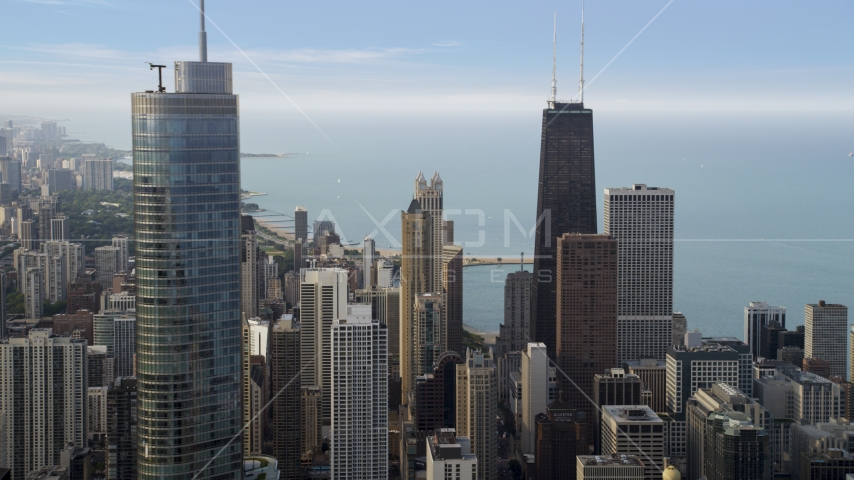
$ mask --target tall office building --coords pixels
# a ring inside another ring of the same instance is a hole
[[[7,335],[7,319],[6,312],[7,302],[6,297],[7,285],[7,278],[5,272],[0,272],[0,340],[6,339]]]
[[[582,20],[582,64],[578,103],[558,102],[556,96],[556,81],[554,68],[551,94],[547,108],[543,110],[536,223],[536,237],[533,275],[539,280],[533,283],[531,316],[532,320],[531,341],[541,342],[547,345],[549,356],[555,358],[557,341],[555,300],[557,295],[557,239],[566,233],[597,234],[593,122],[592,110],[585,108],[583,102],[583,24]]]
[[[497,480],[497,465],[494,460],[497,456],[497,437],[495,433],[495,419],[497,415],[497,385],[496,370],[492,351],[484,352],[467,349],[465,363],[456,365],[456,426],[458,435],[467,437],[471,440],[472,450],[478,460],[478,480]]]
[[[70,241],[70,222],[67,216],[63,215],[57,215],[51,219],[50,224],[51,226],[49,240],[52,241],[56,241],[65,242]]]
[[[330,394],[332,355],[331,348],[331,327],[336,320],[347,320],[348,271],[341,269],[313,268],[303,268],[301,272],[300,299],[300,354],[302,370],[301,381],[303,386],[316,386],[322,389],[321,410],[324,427],[328,426],[332,412]]]
[[[433,365],[437,363],[439,357],[446,349],[444,345],[444,319],[443,298],[441,294],[433,293],[420,293],[415,295],[413,311],[415,316],[413,351],[413,372],[417,376],[432,372]]]
[[[690,347],[674,346],[669,350],[666,362],[667,409],[673,418],[680,421],[685,419],[685,405],[688,398],[696,393],[698,388],[712,388],[713,384],[722,383],[736,387],[739,385],[739,371],[740,353],[732,347],[709,342],[697,347]]]
[[[44,284],[44,299],[53,304],[66,300],[66,262],[63,256],[54,256],[42,255],[44,263],[43,266]]]
[[[535,419],[538,414],[545,413],[553,395],[554,385],[554,369],[550,367],[545,345],[541,343],[528,343],[522,351],[521,360],[521,378],[523,391],[522,398],[522,415],[519,424],[521,435],[521,443],[522,451],[526,454],[534,454],[536,445],[536,426]]]
[[[444,330],[444,345],[446,350],[461,353],[463,348],[463,285],[464,281],[463,276],[464,272],[463,265],[463,247],[454,245],[444,245],[443,249],[442,268],[445,315]]]
[[[643,462],[645,471],[645,479],[650,480],[661,479],[664,466],[663,460],[666,453],[667,444],[665,430],[665,422],[647,407],[642,405],[636,406],[603,406],[602,415],[601,435],[602,439],[601,452],[603,456],[622,455],[635,455]]]
[[[107,410],[106,461],[107,480],[119,480],[136,478],[137,473],[137,451],[136,444],[137,420],[137,379],[133,377],[118,377],[109,387],[107,394]]]
[[[308,240],[308,232],[307,209],[303,206],[296,206],[294,214],[294,237],[297,242],[301,241],[302,247],[302,256],[307,255],[309,241]],[[297,271],[304,266],[295,264],[295,268]]]
[[[638,376],[631,374],[626,374],[623,369],[613,368],[604,373],[594,375],[593,399],[595,406],[593,419],[594,443],[594,451],[599,453],[601,444],[600,432],[601,421],[600,408],[607,405],[644,405],[643,398],[643,385],[641,380]]]
[[[300,350],[300,327],[289,314],[273,323],[271,334],[271,357],[272,387],[271,391],[274,396],[272,407],[273,441],[273,455],[279,462],[279,468],[284,478],[298,478],[300,474],[300,463],[302,451],[302,437],[301,432],[302,418],[301,409]]]
[[[240,243],[241,275],[241,312],[245,314],[248,318],[257,317],[260,297],[259,274],[258,270],[260,251],[258,247],[254,223],[254,219],[248,215],[241,215],[241,239]]]
[[[617,348],[619,364],[627,360],[634,360],[647,357],[663,360],[672,341],[673,307],[673,253],[674,193],[673,189],[648,187],[644,184],[636,184],[629,188],[613,188],[605,190],[604,220],[604,232],[617,240],[618,254],[618,291]]]
[[[496,355],[499,359],[508,353],[521,350],[529,342],[530,334],[531,293],[533,286],[533,275],[529,272],[521,270],[508,274],[505,281],[504,290],[504,321],[499,327],[499,335],[496,341]]]
[[[86,445],[87,424],[86,413],[87,392],[86,377],[86,341],[54,336],[51,329],[32,329],[27,338],[11,338],[0,344],[0,407],[0,411],[6,412],[6,458],[2,459],[4,466],[12,469],[12,480],[23,480],[28,473],[41,467],[59,464],[60,451],[70,443],[81,448]]]
[[[83,187],[87,190],[104,190],[109,191],[113,190],[113,160],[104,158],[98,159],[92,155],[91,158],[86,158],[83,167]]]
[[[567,401],[575,408],[584,412],[589,420],[594,418],[594,407],[584,395],[592,399],[594,375],[616,366],[617,348],[617,241],[609,235],[565,234],[557,240],[557,261],[556,284],[558,294],[556,299],[557,331],[556,363],[574,382],[574,386],[562,375],[558,376],[561,390],[565,392]],[[592,429],[588,435],[588,439],[594,438]]]
[[[115,357],[111,354],[107,352],[107,347],[100,345],[95,345],[91,346],[87,346],[87,387],[105,387],[110,385],[116,378],[115,371]]]
[[[649,392],[649,398],[643,403],[648,405],[654,412],[666,412],[666,361],[651,359],[641,359],[639,360],[628,361],[624,363],[627,373],[639,376],[643,384],[644,390]]]
[[[348,305],[346,319],[337,319],[331,326],[332,379],[331,386],[331,399],[336,408],[332,409],[330,443],[330,478],[343,480],[356,478],[370,480],[388,479],[388,415],[387,406],[388,372],[387,331],[375,320],[371,319],[371,309],[369,305]]]
[[[122,376],[127,377],[134,376],[135,370],[134,360],[136,353],[136,317],[133,315],[118,315],[113,320],[114,331],[113,346],[113,351],[115,355],[116,363],[116,376]]]
[[[576,478],[576,468],[575,462],[576,456],[589,453],[589,444],[587,436],[588,427],[584,424],[588,421],[585,417],[584,413],[572,408],[564,399],[562,393],[560,397],[548,405],[546,412],[536,415],[536,448],[534,456],[536,468],[534,478],[541,479],[551,479],[572,480]]]
[[[399,347],[400,335],[400,287],[374,287],[370,289],[356,290],[354,298],[356,304],[371,304],[372,308],[372,318],[379,320],[380,324],[388,329],[389,358],[398,358],[400,353]],[[394,361],[395,364],[399,365],[399,361]]]
[[[435,291],[432,274],[433,246],[433,222],[429,213],[423,210],[418,200],[413,199],[406,211],[401,213],[402,231],[402,246],[400,276],[400,370],[402,385],[402,404],[406,404],[408,394],[414,390],[415,371],[413,353],[415,330],[414,300],[416,294]]]
[[[760,356],[761,338],[762,327],[770,324],[774,321],[784,328],[786,325],[786,307],[780,306],[772,306],[765,302],[750,302],[749,306],[744,306],[744,342],[750,346],[751,353],[756,357]]]
[[[113,277],[119,270],[119,264],[120,254],[118,248],[110,246],[96,247],[95,252],[96,266],[98,274],[98,280],[100,285],[103,290],[112,289]]]
[[[49,191],[51,195],[64,191],[73,189],[73,171],[66,169],[57,169],[51,168],[48,172],[48,177]],[[46,231],[42,238],[48,238]]]
[[[428,184],[421,171],[418,175],[415,181],[415,191],[414,198],[419,204],[424,212],[429,215],[431,224],[431,244],[432,248],[430,265],[432,276],[432,285],[436,291],[443,281],[442,267],[443,249],[444,242],[443,235],[443,182],[436,171]],[[425,292],[434,290],[425,290]]]
[[[0,156],[5,158],[0,158],[0,182],[10,185],[13,191],[13,196],[15,196],[21,192],[21,161],[4,156],[3,148],[0,148]]]
[[[119,272],[129,272],[129,238],[125,235],[118,235],[111,238],[111,246],[118,249],[117,270]]]
[[[243,475],[241,439],[232,440],[241,428],[240,224],[239,129],[238,97],[232,94],[231,63],[208,63],[203,41],[201,62],[175,62],[175,93],[136,93],[132,94],[136,263],[137,277],[137,320],[140,333],[137,345],[137,371],[139,399],[138,448],[138,479],[239,478]]]
[[[36,237],[36,226],[32,220],[24,220],[19,222],[18,233],[18,238],[21,244],[21,248],[28,250],[37,250],[39,243]]]
[[[816,304],[807,304],[805,310],[805,342],[804,349],[805,359],[814,358],[820,358],[830,363],[830,375],[847,379],[847,364],[846,337],[848,325],[847,306],[839,304],[828,304],[823,299]]]
[[[371,271],[376,255],[376,247],[375,240],[370,236],[366,236],[362,244],[362,268],[363,266],[361,287],[368,290],[372,284],[372,276]]]

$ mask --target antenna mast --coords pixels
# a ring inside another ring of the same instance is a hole
[[[581,44],[580,67],[580,72],[579,95],[579,103],[583,105],[584,78],[584,0],[582,0],[581,35]]]
[[[554,23],[553,46],[553,77],[551,87],[551,94],[549,102],[549,108],[555,109],[556,95],[556,10],[554,13]]]
[[[200,23],[199,42],[200,58],[200,62],[207,62],[207,42],[205,28],[205,11],[204,0],[200,0]]]

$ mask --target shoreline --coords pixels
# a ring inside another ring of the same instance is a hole
[[[484,332],[480,331],[473,327],[464,323],[463,324],[463,329],[468,332],[475,335],[482,337],[484,339],[484,343],[493,346],[496,344],[498,333]]]

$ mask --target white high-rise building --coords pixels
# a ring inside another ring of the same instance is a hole
[[[609,234],[618,240],[618,275],[617,348],[618,366],[626,361],[648,357],[664,360],[672,339],[673,302],[672,295],[673,286],[674,190],[666,188],[648,187],[644,184],[635,184],[628,188],[605,189],[604,221],[604,233]]]
[[[123,315],[115,317],[113,321],[114,329],[114,337],[113,346],[116,362],[116,377],[126,377],[135,376],[134,362],[134,358],[136,351],[136,317],[132,315]]]
[[[370,289],[372,284],[371,277],[371,267],[375,261],[376,251],[375,240],[370,236],[366,236],[363,242],[363,256],[362,289]]]
[[[644,465],[645,474],[644,478],[648,480],[661,479],[664,466],[663,460],[666,453],[667,444],[665,428],[665,422],[654,412],[645,405],[637,406],[602,406],[601,437],[602,437],[601,452],[602,456],[625,455],[634,455],[641,459]]]
[[[744,306],[744,342],[749,346],[754,358],[759,356],[761,340],[761,328],[773,322],[779,323],[781,327],[786,327],[786,307],[780,306],[772,306],[765,302],[750,302],[749,306]]]
[[[0,459],[4,466],[12,469],[12,479],[23,479],[28,473],[41,467],[59,464],[60,450],[69,443],[82,447],[86,446],[87,423],[86,412],[87,395],[86,374],[86,341],[54,336],[51,329],[33,329],[27,338],[11,338],[0,343],[0,411],[5,412],[7,428],[5,441],[7,448],[6,458]]]
[[[259,318],[249,318],[248,322],[250,334],[250,348],[249,355],[259,355],[268,358],[268,341],[270,330],[270,322]]]
[[[65,272],[66,276],[65,284],[70,283],[78,277],[78,274],[84,272],[85,268],[84,262],[85,258],[85,245],[78,243],[72,243],[65,241],[48,241],[41,245],[42,252],[51,257],[63,256],[66,262]]]
[[[421,171],[415,181],[415,198],[420,204],[422,211],[430,215],[432,226],[432,257],[429,262],[433,275],[432,285],[437,287],[443,284],[442,264],[444,239],[443,234],[444,223],[443,218],[443,182],[438,173],[434,171],[429,186]]]
[[[331,328],[334,322],[347,319],[348,271],[343,269],[321,268],[303,268],[300,272],[300,350],[302,370],[301,386],[321,386],[322,417],[326,426],[331,415],[330,391],[332,355],[330,350],[331,340]]]
[[[371,319],[371,305],[347,305],[346,319],[336,319],[330,327],[332,363],[331,401],[335,407],[332,411],[330,442],[330,474],[332,479],[353,479],[378,480],[388,478],[388,370],[387,331],[378,321]]]
[[[823,299],[816,304],[807,304],[805,310],[804,358],[820,358],[830,363],[830,376],[840,376],[843,380],[847,378],[847,363],[846,338],[848,326],[847,306],[839,304],[828,304]]]
[[[67,280],[66,268],[67,264],[65,258],[61,256],[47,256],[44,272],[45,276],[45,299],[51,303],[56,303],[66,299],[66,278]]]
[[[112,247],[118,248],[117,269],[118,272],[129,272],[129,238],[124,235],[119,235],[112,238]]]
[[[550,399],[549,374],[550,369],[546,346],[544,343],[528,343],[522,351],[521,358],[521,379],[523,392],[522,399],[521,436],[521,446],[524,454],[534,454],[536,445],[536,416],[541,413],[545,413]]]
[[[498,389],[497,374],[492,351],[486,353],[467,349],[466,362],[456,366],[456,420],[457,434],[470,438],[473,452],[478,458],[478,480],[494,480],[498,479],[496,461],[498,444],[495,425],[497,413]]]
[[[377,287],[382,288],[390,288],[394,287],[394,278],[393,274],[394,270],[394,265],[392,261],[388,259],[380,259],[375,262],[375,266],[377,274]]]
[[[477,480],[477,456],[471,453],[471,445],[469,439],[465,437],[456,437],[454,428],[444,428],[435,430],[435,435],[426,437],[426,480],[444,480],[448,479],[461,480]]]

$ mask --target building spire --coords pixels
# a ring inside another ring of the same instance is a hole
[[[200,62],[207,62],[207,41],[205,29],[205,11],[204,0],[200,0],[200,25],[199,40]]]
[[[554,22],[553,45],[553,77],[551,85],[551,94],[549,102],[549,108],[553,109],[556,101],[556,10],[554,13]]]
[[[580,72],[579,95],[579,103],[583,104],[584,78],[584,0],[582,0],[581,32],[581,44],[580,67]]]

